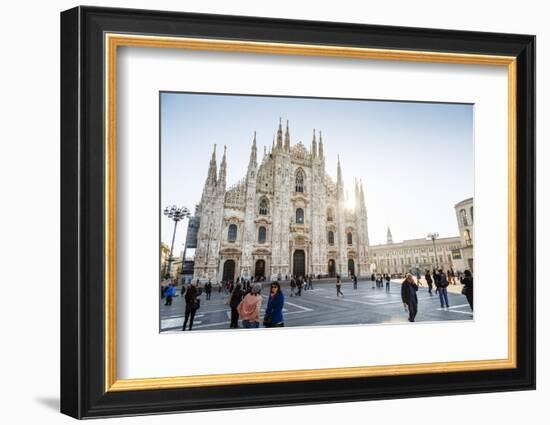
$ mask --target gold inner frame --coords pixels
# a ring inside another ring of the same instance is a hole
[[[105,291],[105,391],[120,391],[260,383],[401,375],[424,373],[439,373],[504,369],[515,368],[517,364],[516,341],[517,324],[516,319],[517,297],[516,290],[516,256],[517,252],[516,205],[516,58],[512,56],[502,56],[346,47],[334,46],[188,38],[149,36],[105,33],[105,135]],[[131,379],[117,379],[116,366],[117,359],[116,288],[116,267],[117,263],[116,248],[116,199],[116,148],[117,50],[119,46],[200,50],[349,58],[459,64],[505,66],[508,73],[508,289],[508,357],[504,359],[351,367],[244,373],[221,374]]]

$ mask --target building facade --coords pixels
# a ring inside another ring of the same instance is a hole
[[[394,243],[391,231],[388,226],[386,244],[374,245],[370,247],[370,253],[373,271],[381,273],[400,274],[418,270],[422,273],[426,270],[442,267],[445,271],[452,269],[456,271],[473,270],[473,251],[474,221],[473,198],[469,198],[458,203],[454,206],[460,236],[432,240],[423,238],[408,240],[398,243]]]
[[[459,230],[462,245],[461,248],[461,254],[464,264],[464,268],[467,268],[473,272],[474,268],[473,250],[474,238],[474,215],[473,198],[468,198],[456,204],[455,209]]]
[[[412,271],[418,270],[423,274],[425,270],[432,270],[440,267],[446,271],[452,269],[455,271],[464,271],[462,262],[455,260],[456,252],[461,249],[461,241],[460,237],[452,237],[435,239],[435,251],[433,240],[424,238],[408,240],[397,243],[391,242],[391,234],[388,229],[388,244],[374,245],[370,247],[370,253],[373,266],[373,272],[395,274],[403,274]]]
[[[161,243],[160,256],[161,262],[160,269],[162,278],[168,274],[168,270],[167,268],[168,264],[168,260],[170,256],[170,248],[166,243],[162,242]]]
[[[322,134],[317,142],[315,129],[309,150],[300,142],[291,146],[288,121],[284,135],[281,121],[270,151],[265,150],[258,165],[256,139],[254,134],[246,176],[233,186],[226,188],[227,154],[225,147],[219,171],[217,170],[215,147],[209,164],[208,173],[196,214],[200,223],[195,254],[194,279],[232,280],[240,276],[247,278],[254,276],[275,279],[293,275],[349,275],[367,276],[370,272],[367,212],[362,182],[355,182],[355,206],[351,209],[346,208],[344,187],[339,157],[336,182],[326,173]]]

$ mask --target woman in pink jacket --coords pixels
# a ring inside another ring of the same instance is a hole
[[[238,306],[237,308],[239,316],[242,321],[243,328],[258,328],[259,326],[260,309],[262,301],[262,298],[260,294],[261,288],[261,284],[257,283],[251,288],[251,292],[247,294]]]

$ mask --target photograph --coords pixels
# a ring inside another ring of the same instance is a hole
[[[296,327],[403,324],[429,322],[474,320],[474,104],[462,103],[421,102],[410,100],[352,99],[160,91],[159,98],[160,197],[159,202],[160,239],[158,284],[160,333],[167,333]]]
[[[444,16],[465,21],[418,18],[401,8],[394,8],[384,17],[366,13],[315,15],[296,4],[276,14],[234,9],[156,10],[79,6],[64,10],[52,33],[61,59],[57,84],[40,87],[60,87],[60,122],[61,149],[50,149],[60,157],[61,263],[53,262],[60,272],[59,313],[51,324],[60,342],[55,380],[61,413],[80,419],[192,412],[227,417],[227,410],[264,408],[325,409],[337,402],[345,411],[368,400],[370,410],[383,406],[373,417],[388,419],[388,403],[406,403],[408,399],[433,409],[435,396],[483,395],[502,406],[502,396],[534,398],[536,385],[537,324],[536,291],[536,37],[511,8],[505,20],[495,23],[486,12],[474,25],[467,7]],[[390,409],[404,420],[410,418],[410,409]]]

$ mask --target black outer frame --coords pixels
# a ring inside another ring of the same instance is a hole
[[[523,35],[380,26],[322,22],[107,8],[79,7],[61,12],[61,412],[76,418],[82,418],[320,403],[535,389],[535,36]],[[517,369],[506,370],[324,380],[316,381],[252,384],[179,389],[114,392],[104,392],[104,170],[104,50],[103,37],[105,32],[112,32],[344,46],[517,56],[517,321]]]

